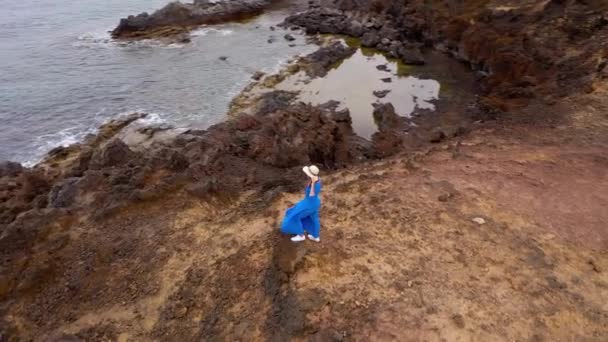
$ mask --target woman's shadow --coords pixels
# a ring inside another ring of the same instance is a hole
[[[270,340],[277,341],[284,341],[293,336],[303,334],[307,329],[306,314],[302,308],[294,285],[292,282],[293,277],[301,266],[303,260],[308,251],[304,243],[294,243],[290,241],[289,237],[276,230],[273,233],[271,246],[272,251],[270,263],[263,279],[263,285],[266,296],[270,298],[272,305],[267,317],[265,325],[266,331],[271,332]]]

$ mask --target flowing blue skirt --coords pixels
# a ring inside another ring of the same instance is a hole
[[[306,231],[315,238],[319,237],[320,226],[319,211],[321,203],[318,197],[307,197],[297,203],[286,211],[281,227],[281,232],[287,234],[302,235]]]

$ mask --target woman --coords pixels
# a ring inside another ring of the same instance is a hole
[[[319,211],[321,204],[320,200],[318,196],[321,191],[322,186],[319,177],[319,170],[316,166],[312,165],[303,167],[304,173],[310,178],[305,189],[305,198],[286,211],[284,219],[281,226],[281,232],[288,234],[296,235],[290,239],[296,242],[305,241],[305,231],[308,232],[308,238],[313,241],[320,242],[320,228]]]

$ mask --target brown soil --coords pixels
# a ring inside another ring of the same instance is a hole
[[[177,193],[146,204],[131,205],[101,224],[74,219],[48,227],[48,234],[38,241],[18,286],[28,289],[5,303],[4,336],[22,339],[73,335],[85,340],[307,340],[565,340],[601,341],[608,333],[606,307],[608,300],[608,235],[606,230],[608,197],[608,120],[604,92],[570,100],[559,107],[574,114],[571,119],[553,127],[487,124],[479,126],[470,135],[413,154],[401,155],[332,173],[324,178],[322,242],[293,245],[276,232],[282,211],[300,195],[284,195],[269,203],[261,203],[255,194],[246,193],[229,201],[208,201]],[[471,220],[478,217],[486,221],[481,225]]]
[[[348,114],[326,107],[290,103],[290,93],[274,92],[236,108],[233,119],[204,131],[172,132],[161,129],[137,132],[145,144],[130,146],[118,139],[135,117],[105,125],[99,134],[78,145],[55,151],[39,166],[28,170],[12,163],[0,163],[0,341],[190,341],[211,340],[342,341],[408,340],[451,341],[604,341],[608,331],[608,95],[604,66],[584,75],[586,87],[576,89],[576,81],[561,98],[510,98],[493,87],[484,100],[507,103],[497,120],[487,121],[496,112],[481,112],[468,133],[413,143],[402,137],[389,150],[381,147],[386,135],[366,145],[351,132]],[[300,198],[301,164],[323,164],[322,242],[293,244],[277,231],[284,209]],[[591,52],[574,60],[589,61],[601,52],[594,34],[579,45]],[[583,6],[565,1],[543,1],[552,14],[556,6]],[[335,50],[323,50],[318,62],[325,65]],[[552,78],[537,89],[552,92]],[[512,77],[497,72],[512,90]],[[374,9],[383,12],[385,1],[375,1]],[[390,110],[380,114],[390,120]],[[578,74],[563,77],[579,80]]]

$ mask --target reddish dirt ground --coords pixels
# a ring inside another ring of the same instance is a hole
[[[128,207],[102,224],[84,220],[70,223],[70,230],[58,228],[38,245],[30,281],[40,284],[14,301],[5,320],[14,335],[24,338],[80,338],[84,340],[150,341],[239,340],[397,340],[602,341],[608,333],[608,171],[608,121],[601,92],[565,102],[561,109],[575,113],[568,119],[546,126],[480,124],[468,135],[421,151],[351,168],[325,176],[322,243],[291,244],[277,232],[282,211],[300,195],[284,195],[267,208],[246,195],[230,202],[209,202],[178,194],[150,203]],[[472,221],[483,217],[483,225]]]

